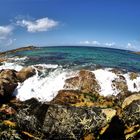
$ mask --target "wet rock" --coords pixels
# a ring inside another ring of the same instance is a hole
[[[134,80],[135,79],[139,76],[138,73],[132,72],[128,75],[130,76],[130,80]]]
[[[31,67],[26,67],[24,68],[18,72],[16,73],[17,79],[21,82],[23,82],[30,77],[34,75],[35,75],[35,69]]]
[[[78,139],[82,138],[86,135],[93,133],[108,123],[111,118],[115,115],[115,111],[110,109],[111,110],[103,110],[99,108],[95,107],[77,107],[67,106],[52,104],[42,104],[35,99],[30,99],[32,100],[25,101],[23,106],[19,111],[17,114],[17,121],[19,128],[25,131],[36,133],[40,133],[39,132],[44,134],[44,138],[48,139]]]
[[[119,75],[117,79],[116,77],[116,79],[112,81],[112,88],[115,90],[113,91],[118,90],[119,92],[119,94],[120,92],[122,96],[123,95],[127,92],[128,92],[128,88],[125,77],[123,75]]]
[[[79,90],[80,91],[84,93],[98,93],[98,92],[100,88],[100,87],[97,82],[95,77],[94,73],[91,72],[86,70],[81,70],[78,74],[78,76],[70,78],[65,81],[65,86],[63,86],[67,89]]]
[[[120,75],[124,73],[124,71],[119,69],[114,68],[110,70],[112,72],[116,74],[116,75]]]

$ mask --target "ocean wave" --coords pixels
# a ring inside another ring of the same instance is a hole
[[[38,100],[43,102],[44,101],[50,101],[56,96],[58,91],[61,89],[63,89],[65,82],[65,80],[71,76],[73,74],[68,72],[67,71],[60,68],[58,69],[57,69],[52,72],[50,72],[48,76],[44,78],[41,78],[38,73],[37,71],[36,74],[36,75],[28,79],[23,83],[19,83],[19,84],[15,91],[14,90],[14,95],[16,95],[16,97],[22,101],[29,99],[33,97],[37,98]]]
[[[15,63],[9,62],[2,62],[2,65],[0,66],[0,70],[5,69],[13,69],[17,71],[20,71],[23,67],[23,66]]]
[[[14,96],[15,94],[17,98],[23,101],[29,99],[33,97],[38,99],[38,100],[43,102],[46,101],[50,101],[57,95],[58,91],[64,89],[65,81],[66,79],[77,76],[78,71],[69,70],[63,69],[59,67],[58,68],[54,67],[52,68],[56,68],[55,70],[50,72],[47,76],[43,77],[41,77],[38,73],[38,71],[36,71],[36,75],[28,79],[23,83],[19,83],[19,84],[14,93]],[[117,95],[124,89],[121,89],[118,84],[117,86],[118,83],[122,84],[121,82],[123,81],[126,86],[128,87],[128,91],[133,92],[139,92],[140,90],[140,78],[139,74],[138,77],[134,79],[131,79],[130,77],[130,73],[120,73],[118,74],[113,72],[111,68],[106,68],[108,69],[98,69],[91,72],[95,74],[95,76],[96,80],[100,87],[99,92],[99,94],[104,96]],[[122,77],[123,79],[123,80],[121,79]],[[113,85],[116,84],[115,86]]]

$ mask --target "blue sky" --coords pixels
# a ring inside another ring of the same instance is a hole
[[[43,46],[54,45],[79,45],[98,46],[118,48],[125,49],[136,50],[140,50],[140,0],[1,0],[0,3],[0,50],[5,50],[24,46],[31,45]]]

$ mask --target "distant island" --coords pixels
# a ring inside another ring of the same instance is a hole
[[[0,52],[0,56],[5,56],[5,55],[13,53],[22,51],[31,50],[37,49],[37,47],[35,46],[29,46],[25,47],[22,47],[10,50],[2,52]]]

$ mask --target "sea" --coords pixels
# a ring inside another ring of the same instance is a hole
[[[81,69],[89,70],[95,74],[96,79],[99,84],[101,88],[99,92],[102,96],[115,95],[119,94],[119,89],[112,89],[112,81],[118,77],[115,73],[111,72],[111,69],[117,69],[123,71],[123,75],[125,79],[128,86],[128,90],[132,92],[140,92],[140,75],[139,77],[140,69],[140,55],[135,54],[131,51],[127,50],[123,50],[111,48],[98,47],[78,46],[48,46],[46,47],[38,47],[33,50],[23,51],[17,52],[7,55],[8,61],[1,63],[0,69],[16,69],[14,70],[19,71],[24,67],[30,66],[36,69],[36,74],[30,78],[29,78],[22,83],[19,83],[13,94],[15,96],[21,100],[24,101],[33,97],[38,99],[38,100],[43,102],[50,101],[57,95],[59,90],[64,89],[65,80],[72,77],[76,76]],[[132,81],[129,76],[130,72],[138,72],[138,77]],[[134,87],[133,85],[137,85]]]

